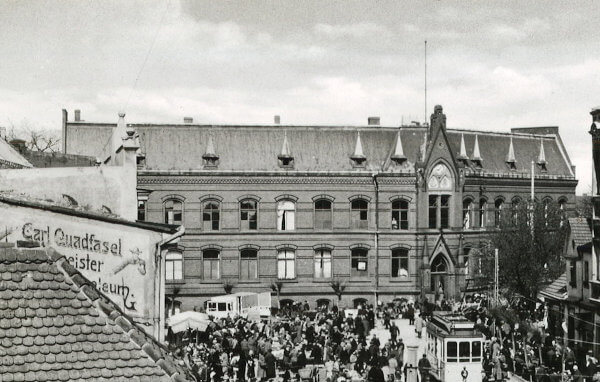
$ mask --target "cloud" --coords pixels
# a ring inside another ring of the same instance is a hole
[[[378,37],[388,37],[392,34],[386,27],[372,23],[366,22],[360,22],[362,23],[351,24],[335,25],[319,23],[314,26],[314,32],[318,35],[332,39],[338,39],[349,38],[360,39]]]

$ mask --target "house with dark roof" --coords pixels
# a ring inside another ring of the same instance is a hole
[[[52,248],[37,248],[29,249],[15,248],[15,243],[1,242],[0,251],[0,378],[3,382],[22,381],[71,381],[78,380],[101,381],[140,381],[181,382],[194,380],[175,358],[170,355],[165,347],[148,334],[76,268],[64,255]],[[21,242],[21,245],[34,246],[38,243]]]
[[[533,179],[536,200],[557,204],[567,212],[574,207],[577,182],[573,166],[556,127],[518,128],[503,133],[447,128],[444,111],[437,106],[428,125],[380,126],[377,117],[364,126],[316,126],[275,124],[263,125],[219,125],[195,124],[190,119],[183,124],[126,123],[140,137],[137,161],[138,220],[184,225],[186,232],[177,248],[168,254],[167,304],[187,311],[201,305],[212,296],[224,293],[224,285],[233,285],[233,291],[266,291],[277,281],[282,305],[307,300],[311,306],[332,304],[337,300],[329,282],[340,281],[347,285],[341,300],[346,305],[406,298],[459,298],[472,287],[473,263],[469,254],[477,249],[499,222],[502,211],[529,199]],[[63,110],[63,145],[65,153],[101,157],[110,146],[115,124],[70,120]]]
[[[565,342],[576,351],[580,364],[585,364],[585,355],[588,350],[597,352],[599,348],[595,342],[600,334],[600,321],[596,320],[595,313],[597,309],[593,300],[592,281],[595,275],[593,268],[595,262],[592,250],[592,219],[583,217],[568,218],[568,235],[563,254],[566,264],[566,272],[560,277],[541,291],[539,295],[545,299],[548,309],[548,329],[553,335],[564,338]]]

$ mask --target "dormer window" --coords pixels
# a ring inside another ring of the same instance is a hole
[[[545,173],[548,171],[547,168],[547,166],[545,162],[541,162],[543,163],[537,163],[537,166],[540,171],[540,172]]]
[[[365,167],[366,163],[366,157],[362,156],[354,156],[354,154],[351,158],[353,167]]]
[[[516,162],[514,161],[507,161],[506,163],[508,168],[512,171],[515,171],[517,169]]]
[[[472,159],[471,162],[476,169],[482,169],[482,160],[480,159]]]
[[[204,164],[203,162],[205,168],[215,168],[218,166],[219,158],[216,154],[205,154],[202,156]]]
[[[293,168],[294,166],[294,159],[292,156],[288,156],[280,155],[278,157],[279,163],[279,167],[286,168]]]

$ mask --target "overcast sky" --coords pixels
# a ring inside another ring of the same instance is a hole
[[[424,40],[428,41],[428,95],[429,113],[435,104],[443,104],[450,128],[504,131],[516,126],[558,125],[580,179],[579,194],[591,188],[591,141],[587,131],[591,123],[590,108],[600,104],[600,1],[482,1],[241,1],[237,2],[211,1],[180,2],[175,0],[133,2],[115,1],[0,1],[0,126],[27,124],[44,128],[60,128],[60,109],[82,109],[82,118],[91,121],[116,121],[119,109],[127,111],[127,122],[181,122],[185,115],[200,123],[271,123],[276,113],[285,124],[364,124],[369,115],[381,116],[382,125],[397,126],[403,121],[424,120]]]

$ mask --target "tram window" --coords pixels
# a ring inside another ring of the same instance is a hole
[[[469,362],[470,360],[470,342],[460,342],[459,345],[459,358],[460,362]]]
[[[472,344],[472,362],[477,362],[481,361],[481,342],[479,341],[474,341]]]
[[[447,344],[447,362],[457,362],[457,342],[449,341]]]

